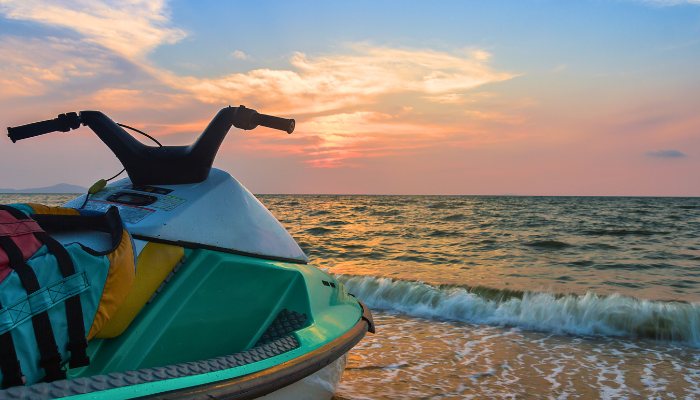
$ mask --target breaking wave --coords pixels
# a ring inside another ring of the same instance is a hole
[[[632,337],[682,342],[694,345],[700,344],[700,303],[671,302],[643,300],[617,294],[605,296],[588,293],[582,295],[493,289],[479,286],[475,287],[444,285],[436,286],[424,283],[371,276],[338,275],[336,278],[345,284],[347,290],[372,308],[399,312],[414,317],[442,320],[451,320],[490,325],[519,327],[524,329],[562,334]]]

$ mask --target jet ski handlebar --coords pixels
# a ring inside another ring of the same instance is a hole
[[[202,182],[207,178],[217,152],[231,126],[246,130],[262,126],[285,131],[291,134],[295,127],[295,121],[259,113],[242,105],[238,107],[226,107],[218,113],[195,142],[188,146],[167,146],[157,147],[147,146],[134,138],[106,115],[98,111],[82,111],[78,114],[74,113],[61,114],[55,119],[14,127],[8,127],[8,135],[13,142],[57,131],[66,132],[78,128],[81,124],[90,127],[117,157],[125,168],[133,184],[170,185]]]
[[[14,144],[18,140],[25,139],[57,131],[63,132],[67,132],[73,129],[77,129],[80,125],[80,118],[74,111],[66,114],[60,114],[57,118],[24,125],[17,127],[8,127],[8,135]]]

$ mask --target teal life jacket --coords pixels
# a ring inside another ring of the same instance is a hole
[[[132,239],[123,227],[117,208],[113,207],[105,213],[31,204],[16,204],[9,206],[0,206],[0,376],[3,388],[45,381],[49,382],[66,378],[64,367],[75,368],[89,365],[89,359],[86,353],[87,341],[94,337],[116,311],[127,296],[135,278],[136,267]],[[111,248],[105,251],[97,251],[79,243],[72,243],[64,246],[52,237],[51,232],[77,231],[103,231],[111,236]]]

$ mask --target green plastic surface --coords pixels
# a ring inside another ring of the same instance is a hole
[[[259,259],[208,250],[186,250],[187,261],[165,286],[150,304],[146,304],[123,334],[116,338],[91,341],[88,348],[91,358],[91,366],[69,371],[69,377],[73,378],[176,364],[207,359],[232,354],[251,348],[283,308],[306,314],[308,318],[307,326],[295,332],[301,346],[297,349],[265,360],[226,370],[115,389],[70,397],[76,399],[89,398],[114,399],[140,396],[228,379],[262,370],[298,357],[326,344],[350,330],[360,319],[362,310],[358,302],[346,292],[344,286],[329,275],[312,266]],[[322,280],[336,283],[336,288],[323,285]]]

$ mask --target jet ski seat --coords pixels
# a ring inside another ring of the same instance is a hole
[[[184,248],[177,246],[149,242],[138,255],[135,281],[127,297],[113,316],[94,337],[99,339],[114,338],[123,333],[142,308],[159,292],[165,284],[186,260],[184,254]]]

